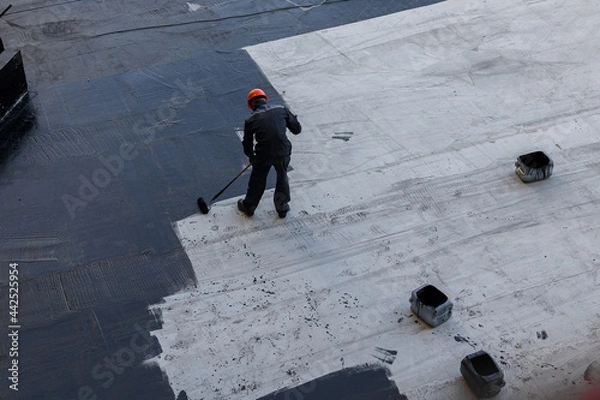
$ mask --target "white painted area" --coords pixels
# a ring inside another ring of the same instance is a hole
[[[240,141],[244,140],[243,139],[244,133],[244,128],[242,127],[235,127],[234,130],[237,136],[239,137]]]
[[[188,10],[189,12],[193,12],[197,11],[203,7],[204,6],[199,5],[199,4],[187,2]]]
[[[209,215],[194,215],[174,225],[196,271],[199,286],[167,298],[159,307],[164,320],[164,329],[155,332],[164,351],[155,361],[164,369],[176,391],[185,390],[191,399],[254,399],[283,387],[291,387],[345,367],[378,361],[376,347],[399,351],[390,376],[409,399],[473,399],[459,372],[460,359],[479,349],[487,350],[501,365],[508,383],[497,399],[576,399],[587,387],[583,378],[586,368],[600,357],[600,237],[600,164],[598,157],[600,146],[600,8],[595,1],[451,0],[435,5],[246,49],[303,122],[304,132],[293,139],[292,210],[286,220],[279,220],[272,210],[272,192],[268,192],[252,220],[241,216],[235,209],[236,198],[215,204]],[[411,290],[428,281],[448,295],[455,305],[453,318],[433,330],[416,322],[407,303]],[[544,181],[523,185],[513,172],[516,156],[541,149],[555,161],[554,176]],[[455,341],[458,334],[469,342]],[[545,330],[548,339],[537,338]]]

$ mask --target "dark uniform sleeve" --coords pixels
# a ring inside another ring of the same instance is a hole
[[[296,116],[293,114],[286,108],[287,113],[286,124],[287,127],[290,131],[291,132],[296,135],[300,133],[302,128]]]
[[[251,131],[247,120],[246,119],[244,129],[244,134],[242,142],[244,153],[249,159],[251,163],[255,158],[254,151],[254,143],[253,134]]]

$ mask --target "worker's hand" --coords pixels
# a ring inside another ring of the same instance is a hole
[[[256,158],[255,156],[252,156],[248,158],[250,164],[254,163],[254,162]]]

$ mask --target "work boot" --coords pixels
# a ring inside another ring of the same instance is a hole
[[[289,205],[287,204],[286,204],[276,211],[278,212],[278,215],[281,218],[285,218],[290,209]]]
[[[254,213],[254,211],[246,206],[243,200],[241,199],[239,199],[237,203],[238,209],[240,211],[244,214],[249,217],[252,217]]]

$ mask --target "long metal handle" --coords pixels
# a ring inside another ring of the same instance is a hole
[[[252,166],[252,163],[250,163],[235,177],[220,191],[215,195],[213,197],[210,201],[211,204],[217,198],[232,184],[249,168]]]
[[[2,18],[7,11],[12,7],[12,4],[10,4],[4,9],[5,10],[1,12],[3,13],[0,13],[0,18]]]

